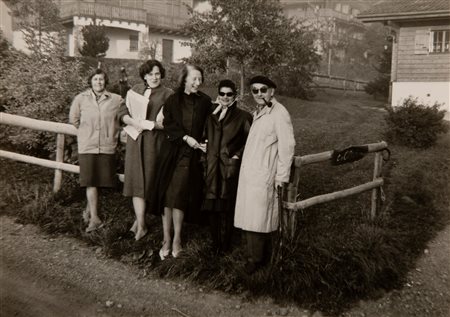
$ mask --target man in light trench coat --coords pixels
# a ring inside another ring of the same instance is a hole
[[[243,155],[239,178],[235,211],[234,226],[243,230],[247,246],[247,252],[248,262],[246,266],[247,273],[253,273],[270,259],[271,245],[271,233],[277,230],[279,223],[279,214],[276,188],[289,181],[290,171],[294,155],[295,141],[290,115],[283,105],[274,98],[275,83],[265,76],[255,76],[250,81],[250,86],[253,97],[257,105],[257,109],[253,115],[253,123],[250,129]]]

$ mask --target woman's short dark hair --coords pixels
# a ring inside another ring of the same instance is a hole
[[[163,79],[165,76],[165,69],[161,63],[159,61],[155,60],[149,60],[145,62],[139,67],[139,74],[143,81],[145,82],[145,75],[150,73],[153,69],[155,66],[159,68],[159,71],[161,75],[161,79]]]
[[[204,82],[204,72],[202,68],[198,66],[190,64],[185,64],[187,65],[184,65],[181,71],[179,78],[179,89],[182,91],[184,91],[185,87],[185,82],[190,70],[196,70],[200,72],[202,77],[202,82]]]
[[[89,76],[88,81],[88,86],[92,88],[92,78],[96,75],[103,74],[105,82],[105,86],[109,84],[109,80],[108,76],[104,70],[100,69],[97,69]]]
[[[234,95],[236,95],[237,91],[236,86],[234,82],[228,79],[224,79],[219,82],[218,88],[218,92],[220,92],[220,90],[222,87],[226,87],[232,89]]]

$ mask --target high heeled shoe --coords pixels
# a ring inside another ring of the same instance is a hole
[[[165,250],[164,251],[162,247],[159,252],[160,259],[163,261],[164,260],[168,257],[170,253],[170,249]]]
[[[171,248],[165,249],[164,250],[164,246],[169,243],[165,242],[163,242],[163,245],[159,252],[159,255],[161,260],[165,260],[169,255],[171,250],[169,249]]]
[[[172,254],[171,252],[173,258],[178,258],[182,252],[183,250],[181,249],[177,251],[172,250]]]

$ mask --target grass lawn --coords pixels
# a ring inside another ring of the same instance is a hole
[[[1,159],[3,167],[0,172],[0,205],[2,212],[19,216],[19,221],[37,223],[49,233],[69,233],[102,247],[107,255],[138,265],[166,278],[181,278],[193,281],[209,288],[255,296],[270,296],[281,302],[295,302],[302,306],[334,313],[342,312],[360,299],[377,297],[394,288],[402,287],[408,271],[412,268],[428,242],[449,220],[450,137],[449,133],[440,136],[438,144],[425,150],[416,150],[396,145],[389,145],[392,154],[390,160],[384,164],[383,175],[387,181],[383,189],[386,198],[382,211],[374,222],[366,217],[370,207],[370,193],[312,207],[297,213],[297,225],[294,238],[280,248],[275,246],[283,255],[283,259],[251,276],[243,273],[242,252],[239,246],[239,233],[236,234],[236,247],[231,254],[219,257],[213,255],[209,247],[208,231],[202,227],[187,224],[184,231],[185,251],[182,257],[159,262],[157,255],[162,238],[160,219],[149,216],[148,220],[151,233],[138,243],[127,237],[126,233],[133,220],[131,201],[121,195],[120,191],[109,191],[102,194],[101,207],[107,223],[106,229],[90,235],[84,234],[80,216],[85,203],[84,193],[78,188],[76,176],[65,176],[65,189],[56,195],[51,194],[52,172],[40,167],[34,167]],[[374,143],[383,140],[385,128],[383,104],[362,93],[334,91],[320,91],[312,102],[282,96],[278,98],[291,114],[297,143],[296,155],[312,154],[359,144]],[[301,171],[300,198],[305,198],[354,186],[371,180],[373,169],[373,155],[368,155],[360,161],[342,166],[332,166],[328,163],[308,165]]]

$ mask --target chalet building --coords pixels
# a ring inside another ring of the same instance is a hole
[[[79,56],[79,49],[83,43],[81,27],[95,23],[105,26],[107,30],[107,35],[110,40],[106,57],[113,58],[138,59],[140,51],[146,47],[156,51],[156,58],[168,62],[179,62],[182,58],[191,56],[190,46],[183,45],[191,39],[181,26],[189,19],[187,6],[195,7],[198,1],[192,0],[53,0],[59,5],[61,19],[67,31],[68,56]],[[22,39],[20,30],[14,30],[14,23],[8,13],[8,9],[4,2],[0,0],[1,15],[2,21],[1,26],[3,32],[16,48],[26,51],[26,46]]]
[[[368,7],[367,2],[355,0],[280,0],[284,12],[287,17],[296,19],[306,26],[317,32],[318,37],[316,41],[316,48],[319,54],[324,55],[329,53],[323,49],[329,44],[337,44],[342,38],[351,38],[357,40],[362,40],[365,30],[365,26],[355,18],[360,12]],[[333,53],[338,57],[343,58],[345,54],[344,50],[337,50]],[[326,36],[320,39],[319,34]]]
[[[445,119],[450,120],[450,53],[449,49],[450,29],[450,3],[446,0],[398,0],[394,1],[385,1],[378,3],[368,10],[361,13],[358,17],[364,23],[381,22],[391,27],[393,38],[393,47],[391,77],[391,86],[390,97],[392,106],[397,106],[406,98],[410,96],[417,98],[422,102],[432,105],[436,102],[443,104],[447,111]]]

